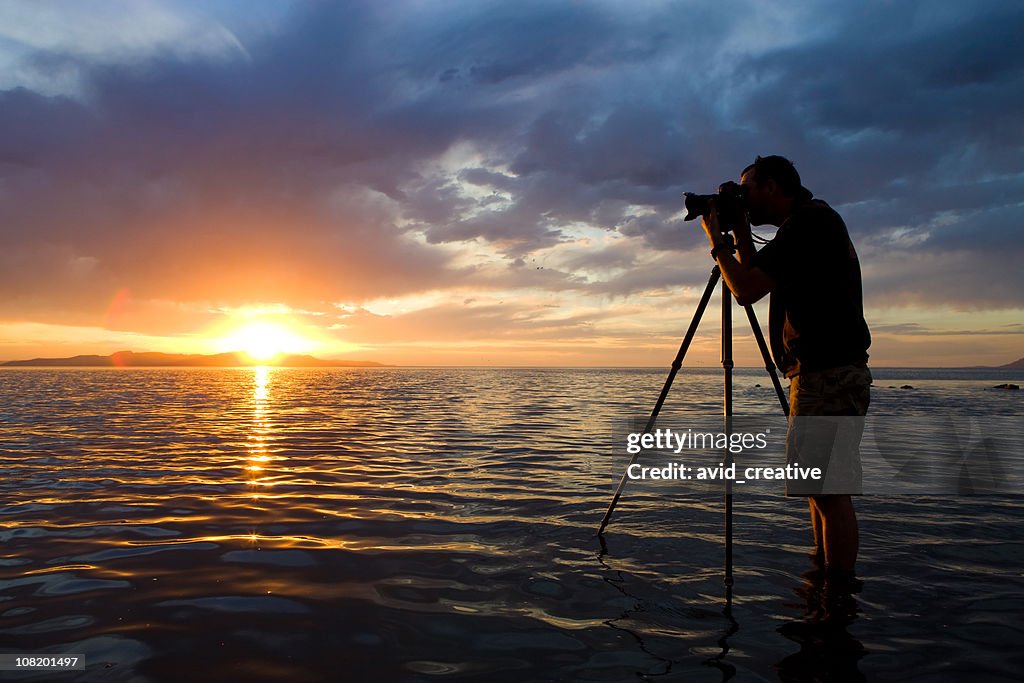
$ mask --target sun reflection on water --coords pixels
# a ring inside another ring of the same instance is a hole
[[[269,414],[270,388],[274,370],[265,366],[253,367],[253,428],[248,438],[248,462],[246,469],[249,473],[248,485],[253,487],[274,485],[269,476],[262,475],[265,471],[265,465],[273,459],[268,448],[272,427]],[[253,499],[260,499],[260,494],[254,490]]]

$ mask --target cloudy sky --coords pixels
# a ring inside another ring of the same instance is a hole
[[[289,329],[314,355],[405,364],[666,366],[670,363],[712,267],[700,225],[681,221],[681,192],[711,192],[760,154],[782,154],[794,160],[806,186],[841,211],[861,257],[875,366],[1003,364],[1024,355],[1022,225],[1024,218],[1024,6],[1019,2],[704,2],[486,2],[158,2],[4,2],[0,4],[0,359],[149,350],[210,353],[254,320]],[[718,360],[718,306],[714,306],[688,361],[713,366]],[[737,327],[738,363],[760,364],[748,331]]]

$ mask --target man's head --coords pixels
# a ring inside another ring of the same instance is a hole
[[[799,175],[791,161],[781,156],[774,155],[765,157],[758,156],[755,161],[744,169],[741,175],[741,184],[746,192],[746,206],[750,222],[754,225],[781,225],[791,213],[793,204],[800,200],[810,199],[811,194],[802,185]]]

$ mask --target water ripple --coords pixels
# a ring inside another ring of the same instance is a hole
[[[603,555],[592,535],[621,472],[609,449],[612,420],[648,411],[665,376],[662,370],[241,369],[15,370],[0,375],[0,459],[7,474],[0,483],[0,630],[4,652],[85,653],[90,668],[75,680],[336,680],[419,681],[442,677],[487,681],[587,680],[721,680],[728,669],[748,680],[773,679],[809,646],[789,642],[775,628],[801,617],[799,575],[809,543],[804,507],[775,493],[736,498],[736,617],[740,630],[722,612],[721,494],[638,487],[627,490]],[[907,498],[861,500],[863,590],[851,637],[865,651],[845,663],[870,677],[940,680],[951,675],[1010,680],[1024,668],[1016,646],[1021,634],[1024,504],[1016,499]],[[987,379],[910,377],[916,392],[889,391],[883,370],[872,409],[914,415],[969,405],[986,414],[1020,415],[1018,398],[988,391]],[[720,375],[697,371],[681,378],[670,401],[694,415],[719,413]],[[761,373],[740,370],[736,380],[737,412],[776,409]]]

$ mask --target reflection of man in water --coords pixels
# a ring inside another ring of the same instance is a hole
[[[854,478],[840,485],[839,493],[829,494],[813,481],[787,481],[787,495],[808,495],[816,556],[834,577],[852,577],[859,543],[857,522],[850,493],[860,493],[859,429],[841,421],[844,430],[838,437],[833,426],[831,441],[822,446],[820,436],[799,431],[798,425],[812,423],[816,429],[829,420],[797,420],[798,416],[863,416],[868,408],[871,377],[866,365],[870,335],[864,319],[859,261],[842,219],[832,208],[805,189],[793,164],[781,156],[760,157],[740,174],[749,222],[727,227],[735,234],[737,255],[733,255],[720,229],[715,209],[703,221],[724,279],[740,304],[748,305],[771,293],[769,330],[773,355],[780,370],[790,379],[790,431],[787,438],[787,458],[804,466],[844,471]],[[749,225],[778,225],[776,236],[759,251],[755,251]]]

